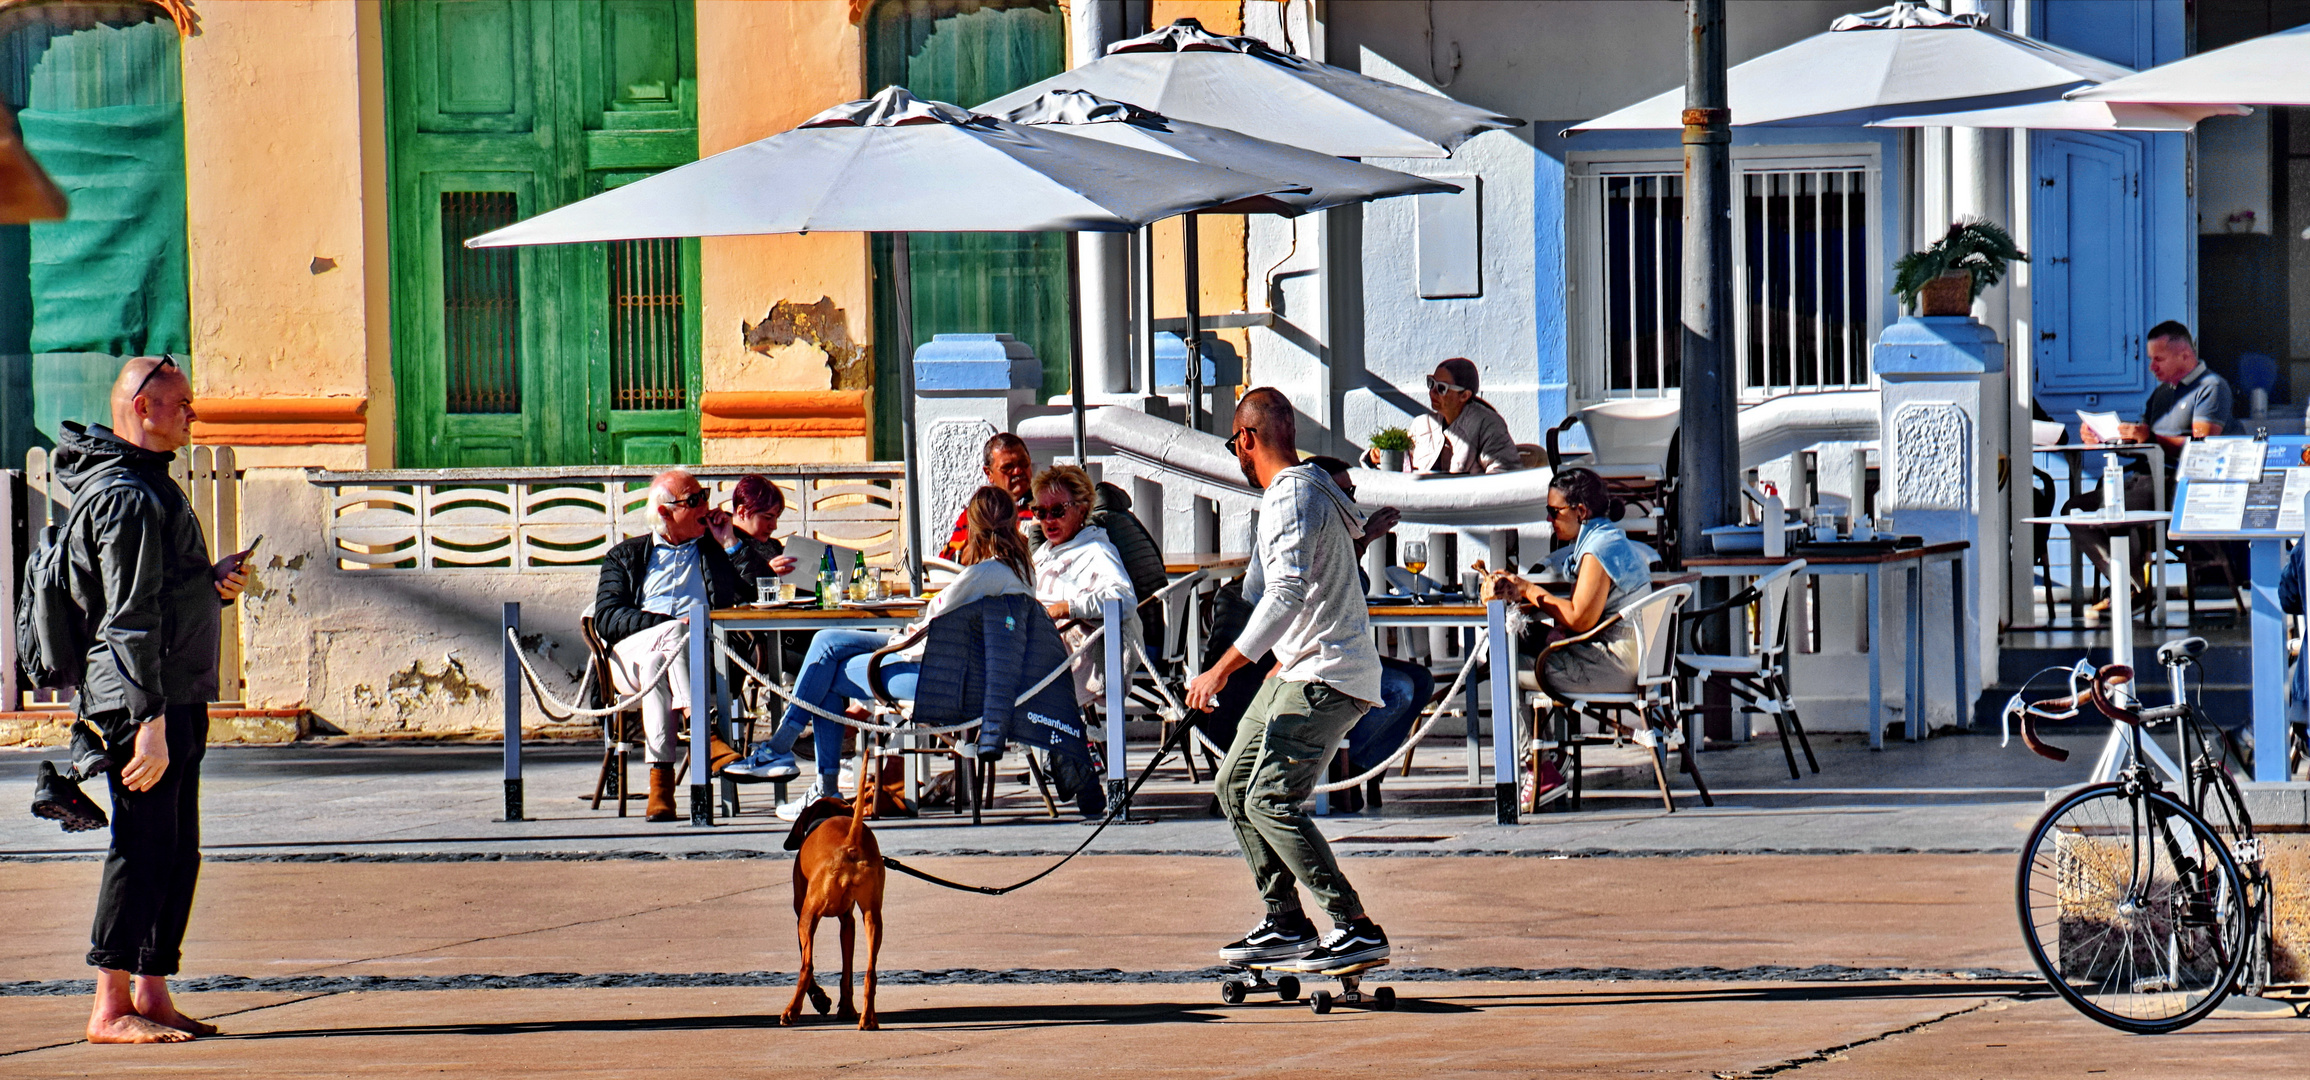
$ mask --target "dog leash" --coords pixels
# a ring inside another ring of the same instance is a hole
[[[1000,896],[1023,888],[1045,878],[1088,848],[1131,800],[1167,756],[1193,728],[1192,723],[1181,723],[1119,799],[1112,800],[1105,814],[1090,834],[1071,852],[1035,875],[1013,884],[997,887],[959,883],[912,867],[893,857],[885,855],[882,862],[887,867],[939,887],[991,896]]]

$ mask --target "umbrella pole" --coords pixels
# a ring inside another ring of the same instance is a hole
[[[921,518],[925,505],[919,470],[914,382],[912,366],[914,326],[911,284],[911,260],[908,233],[892,232],[892,249],[894,322],[897,332],[897,363],[903,448],[905,498],[909,508],[906,517],[907,541],[907,567],[913,596],[923,596],[923,569],[925,556]]]
[[[1069,366],[1073,429],[1073,448],[1077,466],[1087,469],[1086,396],[1083,351],[1084,334],[1079,261],[1079,233],[1067,232],[1065,238],[1069,308],[1070,354]]]
[[[1190,213],[1182,217],[1186,356],[1184,374],[1188,400],[1188,418],[1191,429],[1201,432],[1205,429],[1205,419],[1201,370],[1201,340],[1199,282],[1199,214]]]

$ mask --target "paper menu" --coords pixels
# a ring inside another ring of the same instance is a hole
[[[2120,422],[2117,412],[2090,412],[2081,410],[2077,413],[2082,427],[2093,432],[2100,442],[2123,442],[2120,432]]]
[[[2268,443],[2248,438],[2195,439],[2184,444],[2179,467],[2179,477],[2194,481],[2232,481],[2253,482],[2263,477],[2263,466]]]
[[[2240,531],[2245,513],[2249,488],[2259,486],[2239,483],[2192,483],[2184,491],[2184,498],[2175,528],[2180,532],[2232,533]]]
[[[858,554],[854,550],[835,545],[830,545],[809,536],[796,535],[781,538],[785,554],[795,559],[794,569],[779,579],[805,590],[814,590],[824,551],[832,548],[839,578],[847,581]]]

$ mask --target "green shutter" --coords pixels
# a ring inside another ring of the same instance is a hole
[[[1065,70],[1065,21],[1051,0],[884,0],[873,7],[868,24],[868,89],[899,84],[918,96],[970,107]],[[1071,348],[1064,234],[1054,233],[918,233],[910,236],[916,345],[940,333],[1009,333],[1031,345],[1043,367],[1042,398],[1067,391]],[[877,279],[877,341],[895,341],[899,330],[889,321],[890,244],[878,234],[872,246]],[[897,393],[877,393],[876,454],[886,459],[900,456]],[[901,385],[895,349],[876,350],[876,386],[891,389]]]
[[[385,7],[386,84],[399,464],[418,467],[697,461],[698,340],[695,242],[674,240],[467,252],[458,245],[473,235],[697,158],[694,23],[689,0],[400,0]]]

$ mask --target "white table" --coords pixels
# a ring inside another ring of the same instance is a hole
[[[2149,526],[2153,528],[2153,549],[2157,554],[2158,573],[2154,579],[2157,593],[2163,592],[2163,534],[2170,515],[2166,511],[2130,510],[2121,515],[2110,516],[2094,513],[2024,518],[2023,522],[2029,524],[2096,527],[2108,530],[2111,595],[2109,618],[2112,662],[2131,666],[2133,662],[2131,558],[2131,535],[2134,527]]]

